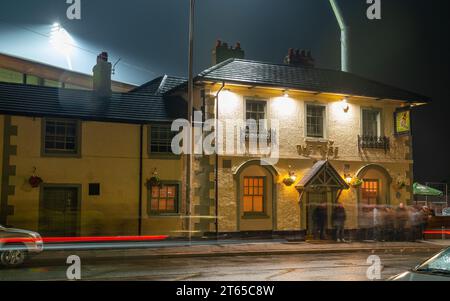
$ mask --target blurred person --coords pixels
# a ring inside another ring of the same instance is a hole
[[[335,227],[336,238],[337,242],[345,242],[344,237],[344,229],[346,218],[346,212],[344,207],[342,203],[338,202],[336,206],[334,208],[332,218],[333,222],[333,226]]]
[[[384,234],[385,240],[389,241],[393,241],[394,240],[395,232],[395,213],[392,207],[391,206],[387,206],[385,207],[384,220]]]
[[[396,227],[395,231],[396,233],[395,237],[396,241],[404,241],[405,239],[405,231],[406,225],[408,221],[408,212],[404,205],[404,203],[400,203],[396,210]]]
[[[324,230],[325,232],[325,226],[327,218],[327,211],[326,204],[322,204],[318,206],[314,209],[313,216],[313,221],[315,225],[314,228],[315,229],[314,234],[315,239],[325,240],[325,235]]]
[[[368,212],[368,207],[366,206],[362,206],[359,211],[359,216],[360,240],[367,240],[369,236],[368,233],[369,229]]]
[[[383,231],[384,225],[384,219],[385,215],[384,212],[384,208],[381,206],[375,206],[373,210],[373,228],[374,233],[373,237],[375,241],[384,241],[384,235]]]

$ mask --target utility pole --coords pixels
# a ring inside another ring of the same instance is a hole
[[[186,171],[186,183],[187,181],[186,194],[187,211],[188,219],[188,232],[189,242],[192,238],[192,227],[191,223],[193,195],[193,147],[194,142],[193,131],[193,92],[194,87],[193,80],[193,73],[194,29],[194,18],[195,0],[190,0],[189,23],[189,43],[188,66],[188,119],[190,124],[189,141],[188,143],[189,147],[189,153],[187,154]]]

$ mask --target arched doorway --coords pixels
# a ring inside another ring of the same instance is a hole
[[[237,229],[242,232],[253,231],[272,231],[276,229],[276,180],[279,174],[274,167],[270,165],[261,165],[261,160],[250,160],[238,167],[235,173],[235,184],[237,188],[236,202],[237,208]]]
[[[376,164],[370,164],[365,166],[358,171],[356,175],[358,178],[363,180],[363,183],[359,189],[358,194],[358,203],[360,207],[364,206],[385,205],[391,205],[390,192],[390,187],[392,182],[392,178],[387,170],[383,166]]]

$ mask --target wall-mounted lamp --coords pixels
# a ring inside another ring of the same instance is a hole
[[[289,90],[284,90],[283,93],[284,98],[285,97],[289,97]]]
[[[348,98],[344,98],[341,103],[342,103],[342,108],[345,113],[347,113],[349,110],[349,105],[347,99]]]
[[[350,184],[352,181],[353,177],[349,174],[345,174],[344,177],[347,184]]]
[[[297,178],[297,177],[294,171],[289,170],[289,175],[283,179],[283,183],[287,186],[291,186],[296,182]],[[290,165],[289,168],[290,169],[291,169]]]

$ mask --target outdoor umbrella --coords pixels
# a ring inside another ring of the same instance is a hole
[[[418,183],[414,183],[413,186],[413,193],[414,195],[431,196],[443,196],[443,192],[438,190]]]

